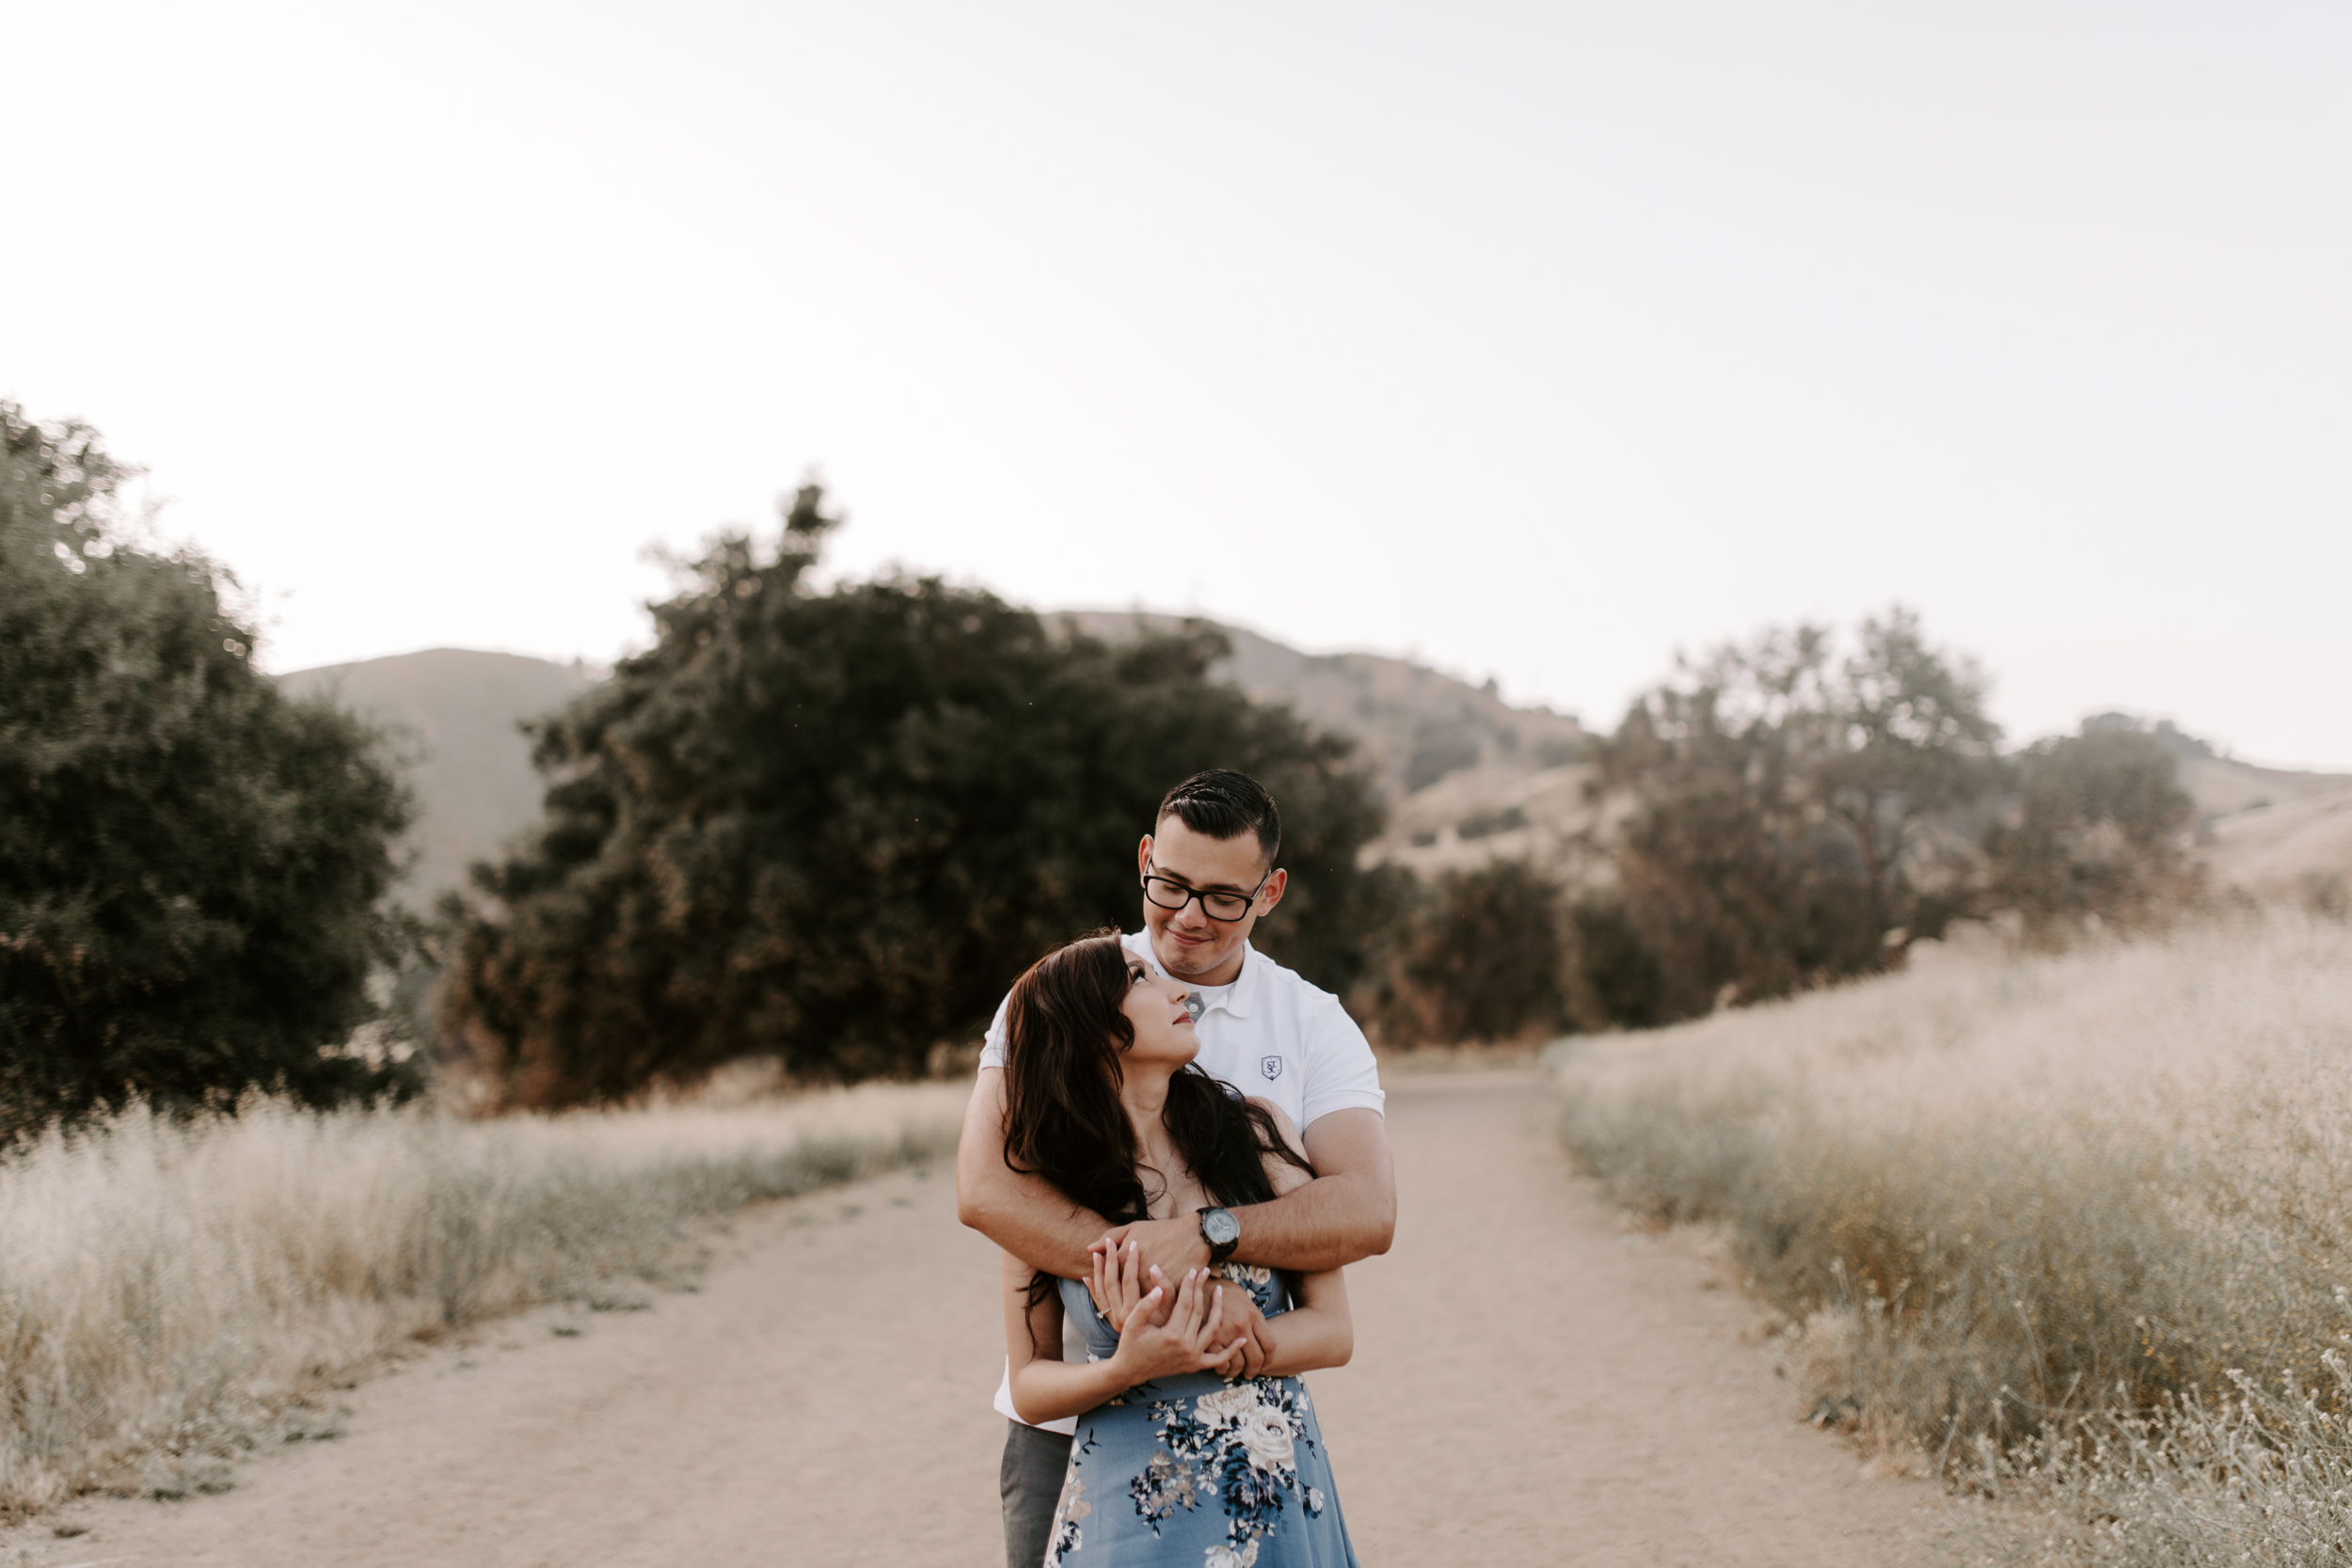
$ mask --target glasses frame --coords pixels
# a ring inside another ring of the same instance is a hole
[[[1260,881],[1244,898],[1244,908],[1239,913],[1230,916],[1219,915],[1211,909],[1207,901],[1210,896],[1225,897],[1237,896],[1232,894],[1196,889],[1157,872],[1155,868],[1145,871],[1140,879],[1147,901],[1171,914],[1181,914],[1190,903],[1199,900],[1203,917],[1220,924],[1235,924],[1247,918],[1255,900],[1275,872],[1270,866]],[[1156,881],[1183,891],[1184,897],[1172,907],[1165,904],[1152,895],[1152,884]]]

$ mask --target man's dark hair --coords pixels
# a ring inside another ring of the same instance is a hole
[[[1272,797],[1253,779],[1233,769],[1215,768],[1197,773],[1172,787],[1163,799],[1154,816],[1154,829],[1172,813],[1189,829],[1218,840],[1230,840],[1248,832],[1258,838],[1267,865],[1271,867],[1279,851],[1281,833],[1279,812]]]

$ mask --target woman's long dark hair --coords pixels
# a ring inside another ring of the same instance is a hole
[[[1119,1097],[1123,1053],[1133,1045],[1133,1028],[1120,1009],[1131,985],[1131,958],[1113,930],[1083,938],[1046,955],[1014,983],[1007,1006],[1005,1162],[1014,1172],[1040,1175],[1076,1204],[1118,1225],[1149,1218],[1149,1196],[1138,1174],[1136,1138]],[[1229,1090],[1195,1064],[1188,1064],[1171,1077],[1161,1118],[1178,1153],[1215,1203],[1229,1207],[1269,1201],[1275,1195],[1263,1164],[1272,1154],[1311,1176],[1313,1167],[1287,1144],[1270,1113]],[[1033,1302],[1055,1289],[1051,1277],[1041,1275],[1032,1284]]]

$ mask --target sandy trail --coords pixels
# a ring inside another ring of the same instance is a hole
[[[987,1406],[1001,1357],[993,1249],[955,1225],[948,1171],[890,1176],[744,1217],[701,1288],[633,1315],[538,1312],[427,1352],[347,1395],[347,1434],[239,1466],[233,1492],[173,1504],[94,1499],[0,1537],[0,1565],[204,1564],[277,1568],[882,1562],[974,1568],[1001,1561],[993,1479],[1002,1424]],[[1367,1564],[1805,1565],[1912,1563],[1934,1506],[1923,1485],[1863,1479],[1845,1447],[1799,1424],[1768,1354],[1736,1339],[1751,1313],[1700,1259],[1619,1227],[1543,1135],[1534,1072],[1486,1071],[1394,1081],[1390,1118],[1404,1197],[1395,1251],[1350,1273],[1359,1327],[1355,1365],[1311,1375],[1348,1522]]]

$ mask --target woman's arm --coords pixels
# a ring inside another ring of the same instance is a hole
[[[1239,1348],[1232,1326],[1224,1321],[1220,1291],[1202,1271],[1188,1271],[1177,1290],[1166,1323],[1152,1323],[1163,1291],[1152,1290],[1126,1315],[1119,1348],[1110,1359],[1080,1366],[1061,1361],[1062,1307],[1057,1293],[1031,1307],[1026,1295],[1033,1270],[1008,1253],[1003,1263],[1004,1304],[1012,1402],[1022,1419],[1034,1423],[1084,1414],[1129,1388],[1156,1378],[1214,1368]]]
[[[1009,1251],[1003,1255],[1002,1280],[1010,1391],[1015,1410],[1025,1421],[1035,1423],[1075,1415],[1101,1404],[1120,1390],[1111,1383],[1111,1362],[1074,1366],[1062,1361],[1063,1307],[1057,1291],[1032,1307],[1027,1291],[1035,1271]]]
[[[1345,1366],[1352,1356],[1352,1325],[1342,1270],[1332,1270],[1303,1275],[1300,1284],[1298,1307],[1271,1320],[1276,1337],[1274,1355],[1260,1375],[1279,1377],[1319,1369]]]
[[[1352,1326],[1342,1269],[1305,1274],[1300,1280],[1297,1306],[1276,1318],[1274,1354],[1259,1375],[1284,1376],[1313,1370],[1345,1365],[1352,1355]],[[1267,1176],[1278,1197],[1309,1184],[1316,1176],[1271,1155],[1264,1161]],[[1279,1105],[1263,1099],[1251,1101],[1268,1111],[1285,1142],[1304,1159],[1306,1149],[1295,1127]]]

